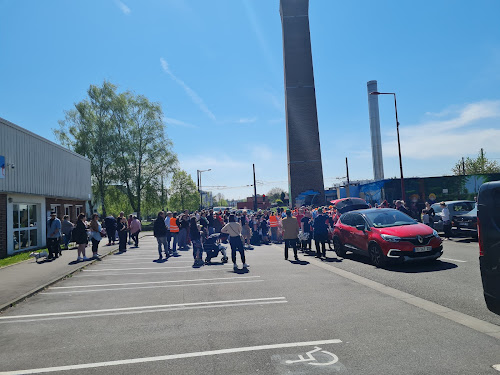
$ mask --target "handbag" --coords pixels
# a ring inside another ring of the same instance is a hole
[[[240,235],[236,230],[234,230],[230,224],[229,227],[230,229],[231,227],[231,231],[237,235],[232,237],[236,237],[239,236],[239,237],[242,242],[243,243],[244,243],[244,239],[241,233]]]

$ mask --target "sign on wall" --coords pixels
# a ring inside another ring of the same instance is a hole
[[[1,166],[0,178],[5,178],[5,172],[6,168],[5,161],[5,157],[0,155],[0,168]]]

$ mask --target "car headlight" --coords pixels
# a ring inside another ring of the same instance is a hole
[[[390,235],[382,234],[381,235],[382,239],[388,242],[398,242],[402,239],[399,237]]]
[[[435,230],[433,230],[433,233],[432,233],[434,237],[439,237],[439,235],[437,231]]]

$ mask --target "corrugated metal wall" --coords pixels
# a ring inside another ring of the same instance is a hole
[[[0,180],[0,192],[7,192],[31,194],[49,197],[71,198],[85,200],[90,199],[91,189],[91,182],[90,161],[86,158],[70,151],[60,146],[5,120],[0,117],[0,155],[4,156],[6,165],[5,178]],[[13,163],[14,168],[10,167]]]

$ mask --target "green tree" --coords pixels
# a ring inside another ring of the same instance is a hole
[[[119,152],[117,159],[120,166],[118,175],[121,182],[126,186],[128,198],[133,209],[141,216],[142,204],[145,196],[146,188],[160,190],[162,181],[166,176],[174,171],[177,166],[177,158],[172,149],[172,142],[165,136],[165,126],[163,122],[163,113],[159,103],[152,103],[145,97],[141,95],[135,96],[127,92],[115,97],[114,104],[116,124],[118,134],[117,143]],[[158,201],[157,207],[161,206]]]
[[[120,185],[109,185],[106,190],[105,202],[109,214],[117,217],[122,210],[126,215],[130,214],[134,211],[129,202],[126,191],[125,187]]]
[[[117,93],[117,87],[105,80],[100,88],[92,84],[87,92],[88,97],[75,105],[75,109],[65,112],[65,120],[59,121],[60,129],[53,131],[61,144],[90,159],[91,163],[93,190],[102,208],[103,214],[106,215],[107,199],[107,187],[111,184],[123,184],[132,210],[140,217],[144,198],[148,198],[148,209],[162,206],[166,201],[165,190],[161,192],[162,204],[152,203],[151,190],[161,191],[164,179],[177,168],[177,158],[172,149],[172,143],[165,133],[165,126],[163,122],[163,114],[160,104],[150,102],[146,97],[129,92]]]
[[[274,187],[266,194],[266,198],[269,199],[270,202],[276,202],[276,200],[280,199],[282,195],[284,193],[283,189],[282,189],[278,187]]]
[[[500,173],[500,167],[499,163],[493,160],[489,160],[486,158],[486,154],[481,147],[479,154],[476,158],[472,158],[468,157],[462,160],[459,160],[452,169],[452,172],[456,175],[476,175],[481,174]]]
[[[171,196],[169,200],[169,208],[172,210],[186,210],[194,211],[199,208],[200,201],[200,197],[195,184],[190,175],[188,175],[184,170],[178,170],[173,175],[170,189],[171,193]]]
[[[112,99],[116,94],[116,86],[104,80],[102,87],[91,85],[87,91],[88,98],[75,104],[75,109],[65,111],[65,119],[59,121],[59,129],[53,131],[56,137],[62,145],[90,159],[92,181],[103,211],[103,215],[106,215],[106,208],[105,199],[107,187],[116,178],[115,161],[115,149],[116,131],[112,117]]]
[[[226,207],[228,206],[228,202],[227,201],[222,193],[218,193],[215,197],[213,206],[216,207]]]

